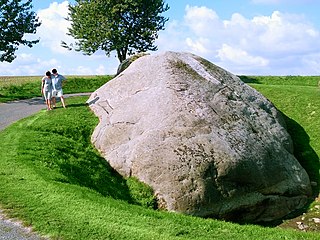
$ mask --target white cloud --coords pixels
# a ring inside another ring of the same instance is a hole
[[[156,40],[155,45],[159,47],[158,48],[159,52],[160,52],[168,50],[173,51],[187,51],[188,47],[183,43],[187,37],[188,31],[189,31],[183,24],[183,23],[176,20],[172,20],[167,23],[165,31],[163,31],[159,32],[159,38]]]
[[[102,75],[106,73],[106,69],[105,66],[100,64],[98,67],[98,68],[95,69],[95,74],[100,75]]]
[[[265,55],[267,53],[276,55],[283,54],[288,54],[292,55],[296,54],[307,53],[313,51],[319,51],[320,49],[319,45],[314,43],[319,40],[319,31],[315,29],[301,18],[300,16],[294,15],[283,14],[277,11],[276,11],[269,17],[264,16],[260,17],[256,17],[251,21],[254,25],[259,27],[261,31],[259,35],[257,35],[257,42],[256,40],[257,47],[264,47]]]
[[[305,56],[302,60],[305,66],[309,67],[309,72],[310,72],[314,73],[311,75],[316,75],[316,76],[320,75],[320,61],[319,63],[320,54],[319,54],[315,56],[309,56],[305,58]]]
[[[58,62],[57,60],[53,58],[47,59],[44,61],[39,58],[34,56],[35,55],[22,53],[21,54],[17,54],[17,58],[11,63],[4,62],[0,64],[0,69],[1,75],[6,76],[12,75],[19,76],[30,75],[28,76],[35,75],[39,75],[44,74],[46,70],[51,70],[52,66],[56,66]]]
[[[185,9],[186,13],[184,18],[185,22],[185,23],[193,32],[195,34],[203,37],[211,34],[213,29],[221,28],[222,24],[221,21],[215,11],[204,6],[200,7],[195,6],[195,7],[187,5]]]
[[[233,64],[242,66],[246,66],[250,65],[252,67],[262,67],[267,66],[269,62],[268,60],[258,56],[252,56],[247,52],[241,49],[235,48],[232,47],[226,44],[223,44],[222,48],[218,50],[218,55],[221,60],[225,62],[229,62]]]
[[[49,8],[43,9],[38,11],[37,15],[38,15],[39,19],[42,23],[38,29],[37,34],[40,38],[40,44],[46,47],[49,47],[52,51],[62,53],[66,53],[69,51],[61,46],[61,40],[68,42],[72,41],[72,37],[67,35],[68,29],[70,26],[70,22],[65,19],[68,15],[68,1],[65,1],[61,3],[54,2],[50,4]]]
[[[264,74],[269,70],[268,74],[279,73],[290,73],[290,65],[298,75],[314,74],[314,72],[307,72],[316,68],[307,65],[315,65],[313,60],[307,61],[308,57],[311,53],[316,53],[320,54],[320,32],[306,20],[303,15],[291,14],[285,14],[275,10],[270,16],[256,16],[252,18],[247,18],[239,13],[234,13],[230,19],[221,19],[214,10],[205,7],[187,6],[185,10],[185,16],[182,22],[175,21],[169,23],[169,32],[167,28],[164,34],[160,33],[161,41],[157,42],[161,50],[179,50],[192,52],[206,58],[211,61],[221,65],[236,74],[240,72],[244,74],[254,72]],[[172,26],[178,29],[178,33],[171,30]],[[297,65],[302,66],[305,68],[298,68]],[[171,49],[172,45],[175,49]]]
[[[208,50],[205,46],[209,44],[209,39],[204,38],[200,38],[196,40],[195,41],[190,38],[187,38],[186,41],[187,46],[194,52],[197,52],[203,55],[204,54],[208,54],[209,48]]]
[[[119,63],[117,59],[115,57],[112,61],[112,59],[109,59],[109,63],[110,63],[107,68],[106,65],[100,64],[99,64],[97,68],[94,69],[94,74],[97,75],[103,75],[112,73],[116,73],[117,71],[117,70]]]

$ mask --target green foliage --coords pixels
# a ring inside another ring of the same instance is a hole
[[[33,11],[31,11],[32,5],[32,1],[30,0],[25,1],[19,0],[0,0],[0,62],[6,61],[7,62],[12,62],[15,58],[15,52],[18,48],[19,45],[25,45],[31,47],[40,41],[38,40],[29,41],[22,38],[26,34],[32,34],[36,33],[36,29],[41,24]]]
[[[0,87],[0,102],[5,102],[20,99],[24,99],[31,98],[36,96],[40,96],[40,83],[26,83],[22,85],[11,85],[3,87]]]
[[[154,51],[158,48],[154,45],[154,41],[158,38],[158,31],[163,30],[164,26],[168,19],[160,15],[169,9],[168,5],[165,5],[163,0],[125,0],[121,1],[115,0],[95,0],[89,1],[77,0],[74,5],[69,5],[69,19],[72,23],[68,33],[77,40],[75,49],[89,55],[91,55],[99,49],[104,50],[108,56],[112,51],[116,51],[120,62],[124,61],[128,55],[132,55],[138,52],[144,52],[148,50]],[[63,42],[62,46],[72,49],[73,46],[69,46]]]
[[[25,99],[34,97],[41,96],[40,88],[41,88],[41,76],[36,76],[31,78],[34,80],[29,79],[25,80],[24,78],[19,79],[19,76],[17,81],[14,79],[10,79],[12,82],[12,84],[7,83],[2,85],[0,84],[0,102],[6,102],[19,99]],[[92,76],[86,77],[70,76],[66,76],[67,81],[63,88],[65,94],[74,93],[93,92],[114,77],[112,76]]]
[[[118,75],[131,65],[134,61],[141,57],[148,55],[147,53],[138,53],[140,54],[136,54],[128,58],[120,63],[119,67],[118,65],[117,74],[115,75]]]
[[[127,179],[127,184],[133,200],[136,204],[143,206],[147,208],[156,209],[157,207],[156,199],[153,195],[153,191],[151,187],[141,182],[136,178],[135,177],[131,177]]]

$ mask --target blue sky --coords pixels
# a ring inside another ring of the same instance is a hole
[[[320,16],[317,11],[320,7],[320,0],[166,0],[171,9],[163,15],[169,17],[165,30],[159,33],[159,39],[155,42],[159,50],[150,54],[155,54],[165,51],[183,51],[197,54],[235,74],[252,75],[320,75]],[[33,75],[42,75],[46,71],[56,67],[63,75],[91,75],[114,74],[119,63],[114,52],[109,58],[101,50],[90,57],[77,52],[68,51],[60,46],[61,39],[69,43],[73,39],[66,35],[68,24],[66,20],[68,2],[72,3],[75,1],[63,1],[33,0],[34,10],[38,15],[42,23],[35,36],[28,36],[27,39],[40,38],[40,43],[31,48],[21,46],[16,53],[18,57],[11,63],[0,63],[0,75],[18,76]]]

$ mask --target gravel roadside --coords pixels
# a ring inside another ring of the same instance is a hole
[[[14,122],[31,115],[41,110],[46,108],[44,100],[40,97],[30,99],[14,101],[6,103],[0,103],[0,131],[2,130]],[[48,239],[43,237],[42,237],[33,232],[31,228],[22,226],[22,222],[7,218],[0,208],[0,240],[35,240]],[[78,96],[87,96],[92,93],[80,93],[78,94],[66,94],[65,97]]]

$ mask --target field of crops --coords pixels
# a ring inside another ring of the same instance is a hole
[[[41,82],[42,76],[0,76],[0,102],[6,102],[21,99],[25,99],[30,98],[37,97],[41,96]],[[71,76],[65,76],[67,80],[64,84],[64,94],[72,93],[91,92],[95,90],[99,87],[104,84],[108,81],[114,77],[109,75],[93,76]]]
[[[0,76],[0,87],[7,87],[13,85],[21,85],[26,83],[41,82],[41,76]]]
[[[27,83],[34,83],[39,82],[40,85],[41,81],[41,80],[43,76],[0,76],[0,88],[2,87],[6,87],[14,85],[18,85],[20,86]],[[75,76],[72,75],[68,76],[64,76],[67,78],[94,78],[97,76]]]

